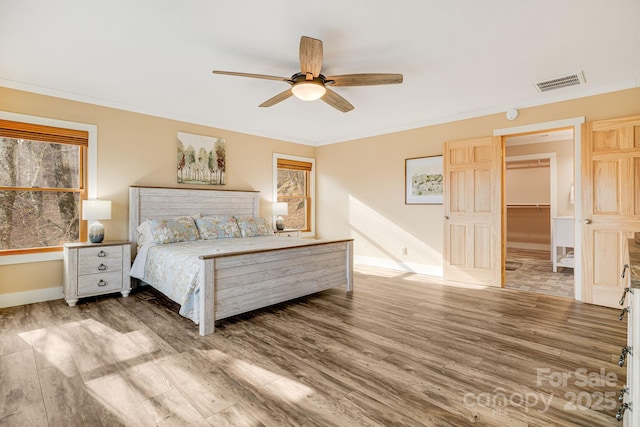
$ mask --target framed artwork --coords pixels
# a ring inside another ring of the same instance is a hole
[[[184,184],[225,185],[226,173],[225,139],[179,132],[177,134],[177,183]]]
[[[443,204],[443,156],[436,156],[405,159],[405,204]]]

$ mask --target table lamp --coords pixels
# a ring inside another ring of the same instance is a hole
[[[284,222],[283,215],[288,215],[288,203],[284,202],[275,202],[273,208],[273,215],[277,216],[276,221],[276,229],[280,231],[284,229]]]
[[[111,201],[101,200],[85,200],[82,205],[82,216],[84,220],[94,221],[89,224],[88,233],[89,231],[89,241],[92,243],[99,243],[103,241],[104,237],[104,226],[98,220],[107,220],[111,219]]]

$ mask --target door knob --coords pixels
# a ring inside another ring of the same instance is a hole
[[[449,216],[445,216],[445,218],[444,216],[445,220],[449,220]]]
[[[586,224],[590,224],[592,223],[591,219],[584,219],[583,223],[584,222]]]

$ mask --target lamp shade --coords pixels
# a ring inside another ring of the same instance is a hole
[[[280,215],[288,215],[288,204],[285,202],[277,202],[273,204],[273,215],[279,216]]]
[[[294,84],[291,90],[296,97],[302,100],[309,101],[317,100],[323,96],[326,92],[326,88],[320,83],[316,81],[305,81]]]
[[[111,219],[111,201],[101,200],[85,200],[82,205],[82,216],[84,220],[106,220]]]

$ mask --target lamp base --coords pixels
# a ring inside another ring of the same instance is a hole
[[[88,229],[89,235],[89,241],[92,243],[101,243],[104,238],[104,225],[97,221],[90,224]]]
[[[276,228],[279,232],[280,231],[284,230],[284,221],[283,217],[279,215],[276,219]]]

